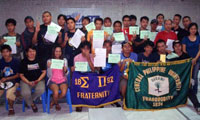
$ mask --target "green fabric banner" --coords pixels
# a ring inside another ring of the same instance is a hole
[[[147,110],[165,109],[166,108],[176,107],[181,105],[185,105],[187,102],[187,93],[188,93],[192,69],[191,60],[192,59],[187,59],[185,60],[162,63],[144,63],[134,62],[129,65],[128,76],[127,90],[126,97],[124,101],[124,105],[125,109]]]

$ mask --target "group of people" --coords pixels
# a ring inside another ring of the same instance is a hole
[[[192,21],[189,16],[184,16],[183,18],[178,14],[174,15],[173,20],[165,18],[163,14],[158,14],[155,19],[151,20],[150,25],[150,32],[159,32],[153,41],[145,37],[144,39],[140,38],[140,35],[134,34],[129,34],[129,26],[136,26],[137,18],[135,15],[123,15],[122,22],[118,20],[113,23],[110,17],[103,18],[96,18],[94,21],[95,29],[90,31],[87,31],[86,27],[91,21],[89,17],[84,17],[82,20],[82,28],[79,29],[86,35],[81,38],[81,45],[77,48],[70,44],[69,42],[74,35],[77,29],[76,24],[80,16],[73,18],[72,17],[66,18],[66,16],[61,14],[57,17],[57,24],[62,27],[61,31],[59,32],[55,44],[44,38],[47,31],[47,26],[51,24],[52,20],[52,16],[49,11],[45,11],[42,15],[43,24],[41,26],[38,20],[35,27],[34,24],[34,20],[31,16],[27,16],[24,20],[26,27],[22,34],[18,34],[15,30],[17,24],[16,20],[10,18],[6,20],[5,25],[8,31],[7,33],[2,35],[0,39],[0,49],[2,57],[0,61],[0,95],[1,97],[6,89],[6,98],[8,99],[9,107],[8,115],[15,115],[14,108],[13,108],[16,97],[15,93],[17,88],[21,87],[21,95],[24,99],[27,105],[31,107],[34,113],[39,111],[34,101],[45,92],[46,87],[50,88],[53,92],[53,98],[50,104],[51,109],[54,105],[57,111],[61,110],[61,107],[57,101],[65,96],[69,85],[68,84],[66,76],[70,70],[70,79],[72,78],[72,74],[75,70],[75,62],[88,62],[88,72],[95,72],[102,73],[112,68],[114,64],[108,63],[108,55],[112,53],[112,46],[121,44],[121,54],[120,52],[121,59],[118,65],[119,65],[121,74],[119,86],[122,97],[125,97],[126,93],[127,80],[128,80],[126,69],[129,62],[160,62],[160,55],[163,54],[167,55],[173,53],[177,54],[178,57],[171,59],[166,59],[166,61],[172,61],[192,58],[193,69],[192,76],[194,83],[190,89],[188,95],[194,106],[197,112],[200,112],[200,104],[196,96],[198,91],[198,79],[197,79],[199,67],[199,58],[200,54],[199,50],[200,44],[200,38],[198,32],[198,25]],[[93,48],[93,31],[96,30],[103,30],[104,27],[113,27],[113,34],[109,34],[104,30],[104,41],[103,46],[106,50],[106,67],[95,67],[94,64],[95,51]],[[12,36],[16,37],[16,45],[17,49],[16,54],[12,54],[12,50],[10,46],[5,44],[7,41],[4,37]],[[63,69],[51,69],[52,59],[64,60]],[[149,19],[146,15],[140,18],[140,30],[147,30],[149,23]],[[124,32],[125,39],[122,42],[116,41],[113,35],[115,33],[119,33]],[[168,50],[166,44],[169,39],[174,40],[172,48],[173,47],[174,51]],[[181,19],[183,24],[184,28],[180,28]],[[80,106],[75,110],[81,111]],[[47,75],[49,80],[50,81],[45,81]],[[34,93],[32,95],[32,89],[34,89]],[[115,106],[120,106],[117,102]]]

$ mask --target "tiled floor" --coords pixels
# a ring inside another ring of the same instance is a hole
[[[75,108],[73,108],[74,113],[73,111],[70,115],[68,107],[66,103],[61,103],[62,109],[61,111],[55,111],[55,109],[52,109],[50,114],[44,113],[42,111],[42,105],[40,104],[38,105],[39,111],[38,113],[33,113],[31,109],[26,109],[26,112],[23,113],[22,110],[22,105],[20,104],[16,104],[15,107],[15,116],[8,117],[7,115],[7,111],[6,111],[4,106],[0,106],[0,120],[88,120],[88,114],[89,116],[88,109],[89,108],[83,108],[83,111],[78,113],[76,111],[75,113]],[[200,120],[200,115],[197,114],[194,109],[190,101],[189,101],[187,106],[175,109],[167,110],[153,111],[155,112],[149,111],[125,111],[123,110],[127,120]],[[199,88],[198,96],[199,102],[200,100],[200,90]],[[110,108],[114,106],[108,105],[110,106],[105,106],[105,108]],[[110,113],[106,113],[104,114],[108,114]]]
[[[40,104],[38,105],[39,111],[38,113],[33,113],[31,109],[26,109],[26,112],[23,113],[22,110],[22,105],[20,104],[16,104],[15,107],[15,112],[16,112],[15,116],[9,117],[7,115],[7,111],[6,111],[4,106],[1,106],[0,109],[0,120],[88,120],[88,114],[89,116],[88,109],[84,107],[83,112],[78,113],[74,111],[70,115],[68,107],[65,103],[62,103],[62,110],[60,111],[55,111],[55,109],[52,109],[50,114],[44,113],[42,111],[42,105]],[[189,103],[186,107],[178,108],[178,110],[176,109],[167,110],[153,111],[155,112],[149,111],[128,111],[124,111],[124,113],[128,120],[172,120],[200,120],[200,115],[197,114],[193,108],[190,102]],[[110,106],[106,106],[105,108],[109,108],[114,106],[108,105]],[[200,97],[199,95],[199,99],[200,101]]]

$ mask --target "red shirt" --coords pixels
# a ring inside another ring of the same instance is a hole
[[[156,44],[158,40],[162,39],[163,40],[167,43],[168,38],[169,39],[176,40],[178,39],[176,33],[172,31],[171,32],[163,31],[161,32],[159,32],[156,37],[154,43],[155,44]]]
[[[132,35],[129,34],[129,28],[125,28],[127,29],[123,28],[122,30],[124,34],[128,36],[128,40],[131,41]]]

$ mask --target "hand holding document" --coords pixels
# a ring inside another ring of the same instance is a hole
[[[119,63],[121,59],[121,58],[120,54],[109,54],[108,57],[108,63]]]
[[[16,54],[17,53],[16,40],[16,36],[6,36],[8,37],[4,37],[2,38],[8,41],[3,44],[6,44],[10,46],[12,50],[12,54]]]
[[[124,41],[125,39],[124,33],[122,32],[118,32],[120,33],[114,33],[113,36],[115,40],[115,41],[120,42]]]
[[[166,55],[164,54],[160,54],[160,61],[162,62],[166,62]]]
[[[179,56],[175,53],[171,52],[173,53],[167,55],[167,59],[169,59],[178,58]]]
[[[51,23],[51,24],[47,26],[47,31],[44,37],[46,39],[49,41],[54,43],[55,42],[58,35],[58,32],[60,32],[61,28],[60,26],[52,22]]]
[[[81,37],[86,35],[79,29],[77,29],[71,40],[68,42],[76,48],[78,48],[81,42]]]
[[[102,48],[96,48],[95,51],[94,63],[94,67],[105,67],[106,65],[106,49]]]
[[[104,37],[104,30],[94,30],[93,33],[93,48],[102,48],[103,47]]]
[[[166,44],[167,46],[167,50],[173,51],[173,44],[174,40],[170,39],[168,39]]]
[[[146,30],[141,30],[140,33],[140,39],[149,38],[150,31]]]
[[[63,69],[64,65],[64,60],[54,59],[52,59],[51,62],[51,67],[49,68],[54,69]]]
[[[89,67],[88,62],[75,62],[75,71],[83,72],[87,72],[88,70],[88,65]]]
[[[89,23],[89,24],[85,26],[87,31],[89,32],[89,31],[97,29],[96,28],[94,22],[93,22]]]
[[[120,44],[115,44],[117,45],[112,45],[112,53],[115,54],[123,52],[122,51],[122,45]]]
[[[132,35],[134,34],[139,35],[139,30],[140,30],[139,26],[130,26],[129,29],[129,34]]]

